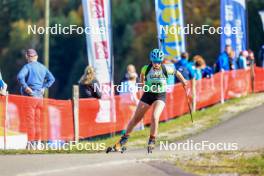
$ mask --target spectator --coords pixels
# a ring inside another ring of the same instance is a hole
[[[237,70],[238,69],[237,60],[235,56],[235,52],[233,50],[229,53],[228,58],[229,56],[229,64],[230,70]]]
[[[193,59],[194,63],[195,79],[197,80],[201,80],[202,78],[202,68],[203,68],[205,64],[204,61],[200,55],[196,55],[196,57],[195,55]]]
[[[194,56],[193,60],[194,60],[196,66],[196,70],[197,68],[199,72],[195,74],[198,76],[196,76],[196,80],[198,80],[202,78],[211,78],[213,75],[213,69],[211,67],[207,66],[205,61],[203,57],[199,55],[195,55],[197,56]]]
[[[43,107],[43,103],[42,99],[44,94],[44,90],[49,87],[54,83],[55,79],[49,70],[45,66],[38,62],[38,56],[37,52],[33,49],[27,49],[25,56],[28,63],[21,69],[17,76],[18,81],[21,87],[21,95],[27,96],[34,97],[34,99],[26,99],[27,101],[25,105],[26,107],[26,119],[28,139],[29,141],[28,146],[33,145],[39,147],[41,138],[40,115],[41,111]]]
[[[183,52],[181,55],[181,60],[178,61],[175,65],[176,69],[181,73],[186,80],[193,80],[195,75],[194,69],[193,69],[191,64],[188,62],[189,54],[187,52]],[[178,78],[176,78],[176,82],[179,82]]]
[[[100,99],[102,97],[102,93],[100,91],[100,85],[98,81],[95,77],[95,73],[93,67],[89,66],[87,66],[85,70],[83,75],[82,76],[79,81],[80,91],[80,98],[96,98]]]
[[[20,71],[17,76],[18,81],[21,87],[21,94],[27,96],[37,97],[42,98],[44,94],[44,90],[49,87],[54,83],[55,79],[54,77],[48,69],[43,65],[37,61],[38,57],[37,52],[33,49],[28,49],[26,52],[26,58],[28,62]]]
[[[129,75],[130,73],[134,73],[137,74],[137,82],[139,82],[138,78],[138,74],[136,73],[136,69],[134,65],[130,64],[127,66],[127,71],[121,82],[124,82],[129,80]]]
[[[226,71],[230,70],[230,65],[229,60],[230,60],[229,58],[232,51],[232,47],[230,45],[226,45],[225,50],[224,52],[220,54],[216,62],[215,67],[215,72]]]
[[[247,63],[248,51],[244,50],[246,51],[241,51],[238,58],[237,63],[238,69],[248,69]]]
[[[259,52],[257,62],[256,60],[256,65],[259,67],[263,67],[264,69],[264,46],[263,44]]]
[[[134,102],[136,105],[139,101],[139,100],[137,96],[138,87],[137,84],[136,79],[137,81],[137,74],[135,73],[131,73],[131,72],[126,76],[128,76],[128,80],[124,82],[120,83],[122,84],[122,88],[123,88],[121,93],[127,93],[131,94],[131,96],[130,103],[131,101]]]
[[[254,66],[255,60],[254,52],[253,51],[249,49],[248,52],[247,63],[248,67]]]
[[[3,81],[1,73],[1,70],[0,73],[0,95],[6,95],[7,84]]]

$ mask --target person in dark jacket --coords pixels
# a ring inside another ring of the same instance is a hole
[[[95,73],[93,67],[89,66],[87,66],[84,72],[84,73],[79,81],[80,93],[80,98],[96,98],[100,99],[102,97],[102,93],[100,91],[100,85],[98,81],[95,77]]]
[[[264,69],[264,46],[263,44],[258,54],[258,60],[257,58],[256,65],[259,67],[263,67]]]
[[[192,67],[192,66],[188,60],[189,58],[189,54],[187,52],[183,52],[181,55],[181,60],[179,60],[176,64],[175,62],[175,67],[183,76],[186,80],[194,80],[195,78],[195,71]],[[181,81],[176,77],[176,81],[177,83]]]
[[[247,63],[248,67],[254,66],[255,62],[255,56],[253,51],[249,49],[248,52]]]

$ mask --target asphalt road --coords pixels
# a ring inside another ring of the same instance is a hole
[[[103,175],[112,176],[135,176],[139,175],[150,176],[173,176],[182,175],[191,176],[191,174],[187,174],[178,169],[171,164],[165,162],[160,160],[178,152],[185,152],[183,151],[160,151],[156,149],[154,154],[148,155],[145,150],[141,150],[129,151],[123,154],[118,153],[108,154],[67,154],[45,155],[12,155],[0,156],[0,176],[76,176],[105,176]],[[196,142],[207,141],[211,143],[237,143],[239,149],[247,149],[264,148],[264,105],[253,110],[246,112],[219,125],[200,134],[189,139]]]
[[[193,137],[188,140],[201,141],[207,141],[211,143],[237,143],[238,149],[252,150],[260,148],[264,148],[264,105],[263,105],[255,109],[245,112],[241,114],[237,117],[229,120],[213,128],[212,128],[201,134]]]

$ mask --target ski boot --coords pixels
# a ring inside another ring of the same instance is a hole
[[[147,149],[148,154],[152,153],[153,149],[154,151],[156,141],[155,138],[149,138]]]
[[[125,144],[126,144],[128,140],[128,136],[124,136],[126,135],[122,136],[121,138],[114,146],[110,147],[107,148],[106,153],[113,152],[119,152],[124,153],[126,151],[126,147]]]

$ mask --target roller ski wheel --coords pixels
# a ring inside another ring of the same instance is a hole
[[[154,153],[153,152],[153,151],[155,148],[155,140],[151,139],[149,139],[148,146],[147,145],[147,150],[148,154]]]
[[[115,152],[117,152],[124,153],[127,149],[125,145],[128,139],[128,138],[124,136],[119,140],[121,141],[119,141],[112,147],[108,147],[106,151],[106,153]]]
[[[106,151],[106,153],[114,152],[118,152],[123,153],[128,149],[124,146],[120,147],[119,148],[115,146],[111,147],[108,147]]]
[[[122,153],[122,154],[128,149],[124,146],[122,147],[121,148],[120,153]]]
[[[114,152],[113,147],[108,147],[106,151],[106,153]]]
[[[147,148],[147,150],[148,154],[149,154],[153,153],[154,147],[155,146],[150,146],[150,144]]]

